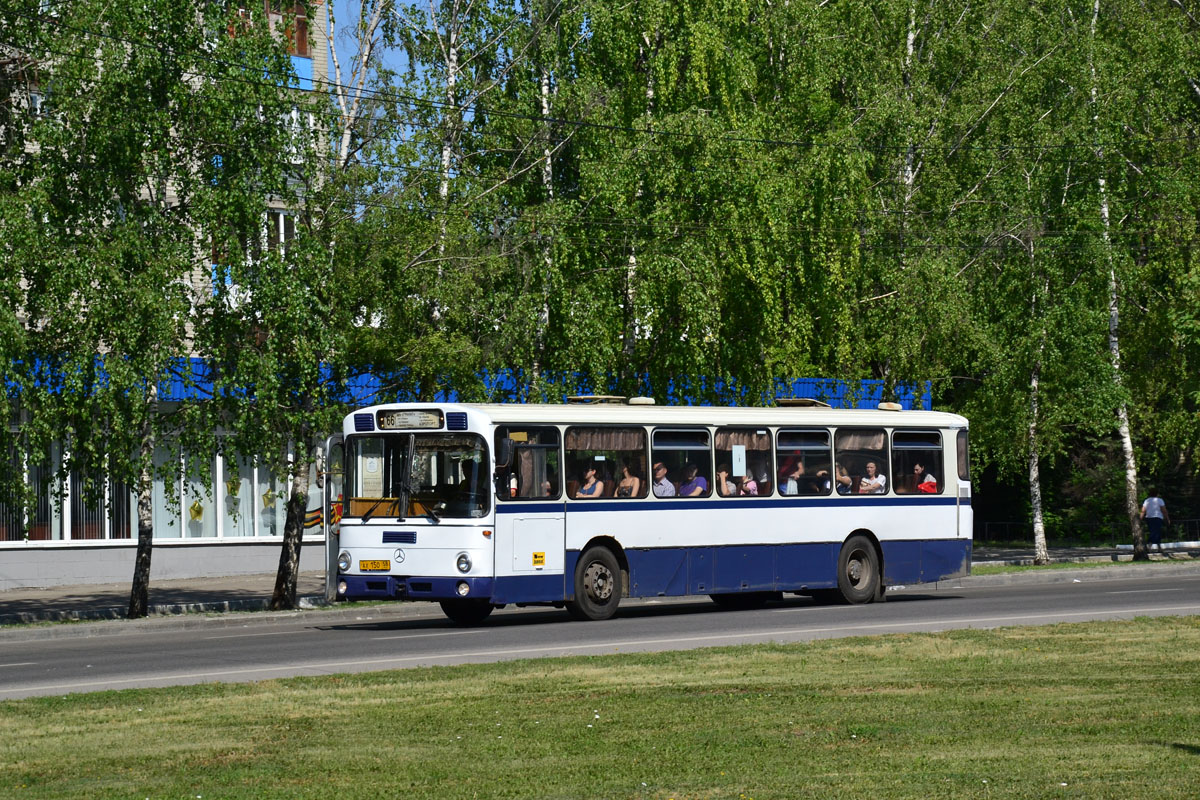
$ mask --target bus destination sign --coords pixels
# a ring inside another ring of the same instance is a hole
[[[378,412],[378,427],[382,430],[417,429],[442,429],[442,412],[437,410],[392,410]]]

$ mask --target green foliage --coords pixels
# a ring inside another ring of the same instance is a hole
[[[79,431],[122,411],[149,375],[165,376],[175,355],[197,352],[210,359],[220,401],[161,422],[203,449],[217,423],[237,434],[225,442],[282,462],[289,444],[334,429],[345,380],[364,370],[391,377],[390,397],[426,399],[451,386],[467,399],[488,399],[479,374],[513,369],[530,397],[562,395],[550,378],[572,374],[595,388],[712,402],[753,401],[784,377],[880,378],[891,388],[932,382],[936,405],[971,417],[975,459],[1006,481],[1022,480],[1032,441],[1062,496],[1074,498],[1073,463],[1103,484],[1090,497],[1113,497],[1115,408],[1128,406],[1145,478],[1194,480],[1200,436],[1200,272],[1196,260],[1199,90],[1196,25],[1181,6],[1102,3],[1094,38],[1091,2],[958,6],[929,2],[819,3],[539,0],[528,3],[386,3],[359,118],[309,97],[318,132],[309,139],[274,124],[296,100],[260,76],[288,70],[286,55],[257,19],[242,37],[205,36],[181,11],[152,3],[111,30],[158,46],[127,49],[108,39],[95,48],[123,68],[100,74],[79,47],[83,30],[5,22],[5,32],[64,53],[50,113],[32,128],[60,163],[42,178],[6,125],[0,215],[11,248],[0,290],[54,323],[46,329],[0,318],[35,399],[32,353],[53,353],[68,391],[31,400],[33,439],[56,402]],[[187,303],[170,281],[198,268],[210,240],[240,291]],[[268,196],[296,210],[297,240],[268,253],[252,245]],[[1114,383],[1107,346],[1109,268],[1120,285],[1122,382]],[[91,356],[110,347],[130,366],[101,404]],[[60,19],[110,19],[81,1]],[[136,436],[78,452],[132,451]],[[185,202],[162,201],[163,175]],[[1107,228],[1100,217],[1101,180],[1111,213]],[[1033,374],[1039,376],[1037,418],[1030,407]]]

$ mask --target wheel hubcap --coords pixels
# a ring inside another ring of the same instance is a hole
[[[592,563],[584,573],[584,586],[588,596],[597,601],[603,602],[611,597],[613,589],[613,577],[611,572],[603,565],[599,563]]]
[[[866,577],[868,571],[864,560],[861,554],[856,553],[848,560],[847,567],[847,575],[851,582],[856,586],[860,586]]]

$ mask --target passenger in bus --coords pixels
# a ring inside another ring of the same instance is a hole
[[[785,459],[780,471],[779,485],[781,493],[785,495],[798,495],[800,491],[800,477],[804,471],[802,461],[790,456]]]
[[[654,479],[652,485],[655,496],[662,497],[671,497],[676,495],[676,490],[674,484],[667,478],[668,472],[667,467],[661,462],[656,462],[653,466],[653,473]]]
[[[679,496],[703,496],[708,494],[709,490],[709,486],[707,480],[704,476],[698,475],[698,467],[692,463],[686,463],[683,468],[682,472],[685,479],[679,488]]]
[[[836,489],[839,494],[850,494],[854,491],[852,488],[854,481],[848,473],[846,467],[839,463],[835,467],[836,475]]]
[[[914,472],[916,491],[919,493],[938,493],[937,478],[927,471],[923,464],[919,463],[914,463]]]
[[[866,464],[866,475],[863,476],[859,489],[859,493],[868,494],[884,494],[887,490],[887,481],[886,476],[879,473],[876,461],[868,461]]]
[[[717,468],[717,473],[716,488],[719,495],[725,497],[738,495],[738,489],[735,483],[730,476],[731,469],[730,465],[726,463],[722,463]]]
[[[820,469],[812,476],[807,475],[803,461],[799,459],[794,459],[794,464],[790,471],[781,475],[780,485],[784,495],[813,494],[825,494],[830,490],[831,484],[828,470]],[[785,467],[792,462],[793,458],[789,457],[785,463]]]
[[[756,496],[759,494],[758,485],[752,474],[744,476],[739,476],[736,480],[738,487],[738,494],[741,496]]]
[[[642,483],[641,479],[636,473],[636,468],[631,460],[627,459],[622,463],[622,478],[617,487],[616,492],[616,497],[639,497]]]
[[[582,483],[576,494],[576,499],[591,499],[598,498],[603,496],[604,486],[603,482],[597,478],[597,470],[594,465],[590,465],[584,468]]]

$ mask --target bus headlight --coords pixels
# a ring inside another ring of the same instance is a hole
[[[462,573],[467,573],[471,570],[472,564],[470,557],[467,553],[460,553],[457,557],[456,565],[458,570]]]
[[[468,584],[464,581],[459,581],[456,587],[457,594],[462,597],[469,595],[470,588]]]
[[[351,564],[351,557],[347,550],[339,553],[337,560],[337,566],[340,572],[345,572],[349,571]]]

